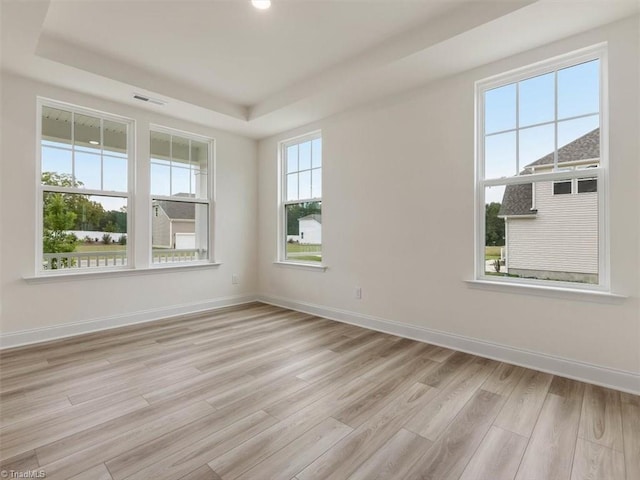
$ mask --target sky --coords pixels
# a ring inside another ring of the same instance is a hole
[[[516,109],[516,83],[490,90],[485,93],[485,179],[508,177],[516,175],[529,164],[554,151],[555,141],[555,91],[556,76],[554,72],[524,80],[518,83],[519,95],[519,103]],[[599,126],[599,59],[557,71],[558,148],[568,144]],[[486,202],[501,202],[504,188],[486,189]],[[517,149],[516,134],[520,141]]]
[[[75,147],[75,176],[77,181],[82,182],[82,188],[123,192],[127,192],[127,160],[125,155],[115,155],[101,154],[100,148]],[[179,193],[194,193],[196,189],[196,183],[199,172],[194,168],[185,168],[178,164],[171,165],[167,160],[152,158],[151,167],[152,195],[170,196]],[[62,174],[72,174],[72,152],[69,145],[50,141],[42,141],[42,172],[56,172]],[[92,196],[90,200],[100,202],[106,210],[119,210],[123,204],[122,197]]]
[[[555,142],[555,94],[556,73],[550,73],[518,82],[519,103],[516,109],[516,84],[511,84],[485,92],[485,179],[515,176],[529,164],[553,151]],[[599,61],[595,60],[557,71],[558,148],[562,147],[599,126]],[[102,155],[102,169],[100,148],[75,147],[75,178],[82,182],[86,188],[127,192],[127,160],[123,153],[105,151]],[[321,140],[318,139],[287,147],[287,200],[321,197]],[[195,193],[198,174],[197,168],[183,168],[185,164],[170,164],[167,160],[151,158],[151,194],[167,196],[183,193]],[[67,145],[48,141],[42,141],[42,170],[72,174],[72,155]],[[106,210],[119,210],[123,201],[116,197],[97,197],[91,199],[102,203]],[[486,189],[485,202],[502,202],[504,187]]]

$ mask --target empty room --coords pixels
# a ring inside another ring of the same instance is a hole
[[[0,477],[87,480],[412,480],[639,480],[640,470],[640,1],[629,0],[0,0]]]

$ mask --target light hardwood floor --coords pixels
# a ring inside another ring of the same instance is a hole
[[[43,470],[47,479],[101,480],[142,479],[202,480],[233,479],[327,480],[331,479],[596,480],[640,480],[640,397],[296,312],[257,303],[193,316],[118,329],[0,352],[0,456],[4,471]]]

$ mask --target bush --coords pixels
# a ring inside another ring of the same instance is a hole
[[[106,245],[108,245],[112,243],[112,238],[110,234],[109,233],[105,233],[102,237],[102,243]]]
[[[117,242],[121,245],[126,245],[127,243],[127,236],[123,234],[122,236],[121,234],[119,241]]]

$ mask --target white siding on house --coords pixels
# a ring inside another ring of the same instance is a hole
[[[314,219],[300,219],[299,222],[300,240],[298,241],[302,244],[322,244],[322,224]]]
[[[153,206],[152,221],[152,243],[153,247],[171,248],[171,238],[170,225],[171,221],[162,208],[158,206]]]
[[[547,271],[568,272],[598,274],[598,196],[596,192],[575,194],[552,195],[553,182],[534,183],[537,214],[534,218],[508,218],[506,223],[508,244],[507,248],[508,268]]]

